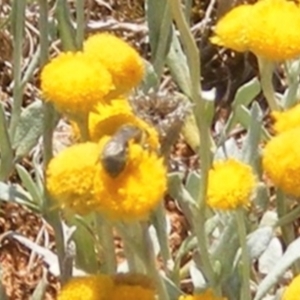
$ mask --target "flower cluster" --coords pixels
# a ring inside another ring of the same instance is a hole
[[[299,148],[300,144],[299,140],[300,130],[300,124],[299,120],[300,114],[300,107],[299,104],[283,112],[273,112],[272,115],[275,121],[273,126],[276,134],[265,146],[263,154],[263,168],[266,174],[277,187],[290,196],[299,197],[300,195],[300,157]]]
[[[119,274],[115,276],[103,275],[101,274],[84,277],[72,278],[62,289],[58,296],[58,300],[67,300],[71,299],[76,300],[115,300],[122,299],[133,300],[137,299],[144,300],[155,300],[155,290],[152,284],[149,284],[150,280],[146,275],[126,273],[128,274]]]
[[[43,69],[41,73],[41,87],[45,100],[53,103],[58,110],[71,116],[76,116],[89,113],[97,103],[107,103],[113,98],[127,93],[142,80],[144,73],[144,65],[142,60],[138,53],[128,44],[119,38],[107,33],[102,33],[89,37],[85,43],[83,51],[62,53],[48,63]]]
[[[62,151],[50,161],[47,170],[47,187],[52,197],[59,207],[72,212],[83,215],[95,211],[99,212],[112,219],[126,221],[146,219],[162,198],[166,188],[166,168],[162,159],[159,155],[159,139],[157,131],[142,119],[138,118],[125,95],[140,82],[144,73],[144,69],[142,60],[136,51],[121,39],[106,33],[91,36],[84,44],[84,52],[62,53],[45,66],[41,74],[41,87],[47,102],[51,101],[58,110],[64,113],[76,122],[74,126],[76,130],[87,135],[81,139],[89,140],[82,143],[76,144]]]
[[[300,56],[300,43],[298,31],[300,24],[300,8],[294,1],[280,0],[261,0],[252,5],[244,4],[233,9],[221,19],[220,19],[215,28],[215,36],[211,38],[212,43],[230,48],[237,51],[250,51],[259,56],[276,61],[295,58]],[[285,23],[293,22],[293,26],[283,26]]]
[[[233,159],[228,159],[223,161],[218,161],[213,164],[212,168],[209,172],[207,198],[207,203],[210,207],[222,210],[234,209],[240,206],[247,206],[249,203],[256,183],[256,179],[250,166]]]

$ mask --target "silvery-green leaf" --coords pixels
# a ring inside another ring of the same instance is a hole
[[[258,258],[267,248],[272,239],[274,235],[274,231],[273,227],[269,226],[264,226],[266,227],[261,227],[256,230],[248,235],[247,238],[247,244],[251,260]]]
[[[263,114],[262,110],[256,102],[255,101],[252,105],[250,112],[251,120],[250,118],[250,123],[249,125],[247,134],[243,144],[242,151],[242,157],[243,161],[254,166],[258,160],[259,154],[258,150],[260,141],[262,124]]]
[[[144,59],[145,71],[145,75],[142,82],[141,87],[144,93],[146,94],[150,89],[155,87],[158,86],[159,82],[158,79],[157,74],[156,74],[152,64],[149,62],[145,60]]]
[[[283,253],[282,245],[280,241],[277,237],[273,237],[269,244],[267,248],[264,252],[260,257],[258,261],[258,269],[261,274],[268,274],[273,268],[276,264],[278,260],[282,257]]]
[[[44,268],[43,271],[43,275],[35,289],[31,297],[30,296],[30,300],[41,300],[45,299],[45,293],[48,286],[49,285],[46,274],[47,274],[47,272]],[[0,299],[2,299],[1,297]]]
[[[179,87],[184,93],[184,94],[190,98],[191,98],[190,75],[186,56],[182,48],[179,40],[177,36],[173,30],[171,45],[168,55],[166,59],[166,62],[170,70],[172,77]]]
[[[234,157],[232,158],[240,159],[241,157],[241,152],[236,142],[236,139],[232,137],[227,140],[220,146],[217,149],[214,156],[214,160],[223,160],[229,157]]]
[[[269,226],[264,226],[266,227],[261,227],[256,230],[248,235],[247,238],[247,245],[249,253],[249,256],[251,261],[260,257],[260,256],[267,248],[272,239],[274,234],[274,230],[273,227]],[[241,250],[240,247],[235,258],[234,264],[234,268],[236,267],[240,259],[241,255]]]
[[[278,220],[278,217],[277,212],[269,210],[263,214],[263,215],[260,222],[260,227],[265,226],[274,226]]]
[[[269,189],[264,182],[259,182],[256,187],[255,196],[253,201],[255,205],[259,207],[262,211],[266,211],[268,207],[269,203],[270,196],[269,195]]]
[[[199,191],[200,187],[200,176],[198,172],[192,171],[188,174],[186,181],[185,189],[189,192],[193,199],[198,199]]]
[[[234,109],[241,105],[246,106],[248,106],[259,93],[261,89],[260,83],[257,77],[255,77],[248,82],[241,86],[237,91],[235,95],[234,99],[232,103],[232,106]]]
[[[17,163],[16,167],[18,174],[20,177],[23,185],[30,194],[33,200],[37,205],[39,207],[41,207],[43,197],[42,192],[37,186],[34,182],[31,175],[28,172],[22,165],[18,164]]]
[[[193,286],[194,288],[199,290],[204,289],[207,285],[207,283],[203,274],[196,266],[196,265],[194,261],[192,261],[189,268],[190,274],[192,280]]]
[[[171,300],[178,300],[180,295],[182,294],[181,290],[167,277],[161,271],[160,274],[164,282],[164,284],[167,290],[168,295],[170,299]]]
[[[278,281],[280,277],[282,277],[285,272],[291,267],[293,263],[300,259],[300,238],[298,238],[292,242],[288,247],[286,251],[273,268],[262,281],[259,285],[254,300],[259,300],[263,298],[267,293]]]
[[[39,211],[39,209],[35,203],[33,201],[31,197],[27,192],[23,190],[23,188],[17,185],[5,184],[7,183],[0,182],[0,200],[8,202],[17,203],[26,206],[34,211]]]
[[[13,141],[12,145],[16,152],[16,157],[19,158],[24,156],[28,154],[31,149],[36,145],[38,140],[42,134],[43,130],[43,106],[42,101],[36,100],[22,111],[20,118]]]
[[[159,254],[160,250],[160,246],[157,236],[156,231],[153,225],[150,225],[148,229],[149,233],[152,243],[155,256],[157,256]]]
[[[186,190],[182,183],[182,174],[173,172],[175,173],[168,174],[168,190],[171,196],[180,204],[181,208],[183,211],[185,216],[192,225],[192,212],[196,209],[197,203],[196,199],[193,199],[189,192]]]
[[[0,148],[1,155],[0,166],[0,180],[6,180],[9,175],[13,167],[13,160],[14,156],[9,136],[7,122],[5,116],[4,109],[2,104],[0,104],[0,135],[1,139]]]
[[[232,272],[234,258],[239,247],[239,240],[237,232],[236,224],[236,220],[232,215],[226,225],[225,229],[221,233],[221,235],[217,241],[212,245],[210,249],[211,253],[212,261],[218,261],[221,266],[221,274],[220,280],[223,282],[227,280]],[[230,245],[230,247],[227,246]]]

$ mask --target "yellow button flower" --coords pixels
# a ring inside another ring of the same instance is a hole
[[[290,284],[286,289],[283,295],[282,300],[297,300],[299,299],[300,291],[300,275],[299,275],[295,277]]]
[[[96,61],[92,61],[81,52],[69,52],[65,53],[61,53],[44,67],[41,73],[41,88],[46,101],[51,101],[59,111],[66,113],[72,116],[76,116],[88,113],[96,103],[100,101],[114,88],[111,75],[101,63]]]
[[[100,150],[97,143],[87,143],[77,144],[65,149],[50,161],[47,170],[47,188],[52,196],[57,202],[60,207],[68,209],[79,214],[85,214],[93,211],[98,204],[97,200],[94,196],[93,187],[94,181],[94,177],[99,166],[98,162]]]
[[[252,5],[241,5],[228,12],[216,25],[214,30],[215,36],[211,38],[211,42],[220,46],[224,46],[240,52],[247,51],[249,47],[248,42],[248,37],[247,33],[248,23],[249,14],[251,14],[253,7]]]
[[[58,296],[57,300],[106,300],[111,298],[109,296],[113,288],[113,280],[108,276],[98,274],[100,275],[95,275],[84,277],[72,278],[62,289]]]
[[[280,112],[276,111],[272,112],[272,117],[274,118],[275,122],[273,126],[274,129],[276,133],[281,133],[293,128],[300,127],[300,104],[298,104],[293,107],[287,110],[288,111]]]
[[[207,203],[210,207],[221,210],[234,209],[240,206],[246,206],[248,205],[256,183],[256,179],[250,166],[234,159],[227,159],[227,160],[215,162],[212,168],[209,172],[209,176],[207,196]]]
[[[272,180],[274,184],[278,187],[284,192],[292,196],[299,197],[300,195],[300,138],[299,140],[300,133],[300,129],[298,126],[297,128],[289,130],[278,135],[274,137],[269,141],[265,147],[263,154],[263,167],[265,171],[267,176]]]
[[[123,171],[117,176],[111,176],[101,164],[102,168],[97,173],[95,177],[95,194],[98,198],[100,203],[99,210],[108,217],[112,219],[126,221],[131,221],[147,219],[150,213],[157,205],[162,198],[166,189],[166,167],[164,166],[163,159],[158,157],[156,153],[144,149],[142,145],[131,141],[129,144],[127,151],[126,165]],[[104,147],[110,138],[105,137],[100,140],[101,147]]]
[[[298,4],[292,1],[282,0],[260,0],[254,6],[253,13],[250,17],[248,32],[250,43],[250,50],[254,53],[270,60],[278,61],[295,58],[300,56],[300,47],[299,32],[298,28],[300,27],[300,10]],[[283,26],[283,24],[294,24],[291,26]]]
[[[213,43],[239,51],[250,51],[257,55],[273,61],[278,61],[300,57],[300,43],[298,29],[300,26],[300,8],[296,2],[284,0],[261,0],[252,5],[242,5],[235,8],[226,15],[216,24],[215,35],[211,40]],[[282,24],[293,24],[293,26],[282,26]]]
[[[151,126],[147,123],[135,115],[127,99],[120,98],[111,101],[109,105],[99,103],[96,107],[94,111],[90,113],[89,118],[89,125],[90,137],[92,141],[98,142],[100,138],[106,135],[110,136],[115,134],[120,127],[125,124],[130,124],[138,127],[143,130],[147,133],[147,143],[154,149],[158,149],[159,145],[159,138],[158,133],[155,128]]]
[[[115,87],[114,92],[110,94],[110,97],[115,97],[129,92],[134,87],[138,85],[144,76],[144,64],[142,59],[135,49],[121,39],[113,35],[106,33],[102,33],[91,36],[84,44],[84,52],[94,60],[99,60],[108,69],[112,76]]]
[[[213,293],[211,289],[209,289],[204,292],[205,293],[190,295],[180,296],[178,300],[226,300],[226,298],[216,297]]]

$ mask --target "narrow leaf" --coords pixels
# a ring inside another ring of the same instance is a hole
[[[278,281],[284,274],[292,265],[293,263],[300,259],[300,238],[298,238],[292,242],[288,247],[286,251],[279,261],[278,260],[276,264],[274,267],[270,272],[262,281],[259,285],[254,300],[259,300],[263,298],[267,293]]]

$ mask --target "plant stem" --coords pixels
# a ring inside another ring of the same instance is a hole
[[[297,219],[299,218],[300,214],[300,205],[297,206],[297,207],[290,212],[286,214],[280,218],[279,219],[275,225],[275,227],[281,227],[287,225],[291,223]]]
[[[263,58],[259,56],[257,58],[258,62],[260,77],[261,84],[262,90],[271,111],[277,110],[281,110],[280,109],[279,105],[276,100],[274,88],[272,82],[272,78],[274,66],[274,63]]]
[[[287,201],[286,197],[283,192],[278,189],[276,195],[276,203],[278,218],[279,218],[287,216],[288,210],[287,205]],[[293,226],[290,222],[289,224],[282,224],[280,228],[281,228],[283,239],[287,247],[295,238],[295,236]],[[296,261],[293,266],[293,271],[295,275],[300,273],[300,265],[299,261]]]
[[[84,6],[85,1],[83,0],[76,0],[76,42],[77,48],[78,50],[82,50],[84,38],[85,26]]]
[[[25,23],[25,18],[26,0],[20,0],[18,1],[13,1],[12,11],[12,15],[13,25],[12,29],[13,35],[13,97],[12,114],[9,129],[9,134],[12,141],[16,131],[20,116],[21,112],[23,97],[23,92],[21,78],[22,66],[22,62],[23,52],[22,54],[23,46],[24,31]]]
[[[158,238],[161,250],[161,255],[164,265],[164,266],[168,273],[173,268],[174,262],[171,255],[170,248],[168,242],[167,226],[165,208],[164,210],[163,202],[161,202],[155,212],[153,219],[153,224],[157,233]]]
[[[201,96],[201,75],[200,54],[185,17],[182,9],[180,0],[169,0],[169,4],[171,8],[172,14],[180,33],[180,38],[185,49],[190,73],[190,83],[192,94],[192,100],[195,105],[194,112],[199,132],[198,132],[200,140],[199,155],[201,162],[201,180],[199,188],[199,194],[198,199],[199,211],[195,213],[194,222],[194,227],[198,242],[199,250],[202,258],[204,274],[217,295],[219,293],[214,272],[207,247],[205,231],[206,205],[206,197],[208,178],[208,173],[211,164],[210,141],[210,130],[205,115],[205,103]]]
[[[156,265],[156,261],[154,253],[153,245],[149,234],[148,227],[147,223],[141,223],[141,237],[143,245],[143,261],[146,267],[147,271],[147,272],[152,280],[154,280],[158,293],[158,299],[161,300],[169,300],[169,296],[167,292],[166,287],[158,270]]]
[[[97,233],[100,240],[104,255],[103,272],[109,274],[114,274],[116,271],[116,262],[115,249],[113,233],[113,226],[106,220],[98,214],[96,214],[96,223]]]
[[[237,225],[238,229],[239,236],[241,249],[242,253],[242,275],[243,281],[242,285],[241,298],[239,299],[247,300],[251,300],[250,281],[250,263],[247,242],[246,237],[247,239],[247,234],[244,217],[244,212],[242,208],[238,208],[236,212]]]

